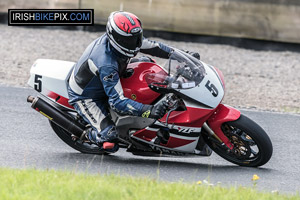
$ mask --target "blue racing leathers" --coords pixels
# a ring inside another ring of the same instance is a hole
[[[79,60],[75,65],[69,81],[69,103],[72,104],[78,101],[86,99],[92,99],[96,101],[101,101],[108,102],[111,108],[117,112],[124,114],[140,116],[142,110],[143,104],[124,97],[122,88],[120,82],[120,75],[124,72],[129,61],[129,59],[113,49],[109,42],[108,38],[105,33],[104,35],[96,39],[88,46]],[[149,54],[160,57],[167,58],[172,49],[169,47],[160,43],[148,40],[144,38],[140,52]]]
[[[68,90],[69,96],[69,103],[74,106],[78,113],[100,133],[105,127],[101,127],[101,122],[108,114],[108,106],[118,113],[129,115],[141,116],[146,106],[140,103],[124,97],[120,79],[121,74],[125,71],[130,59],[114,49],[109,42],[107,35],[106,34],[96,39],[88,46],[79,60],[75,65],[70,77]],[[160,43],[144,38],[140,52],[164,58],[168,58],[172,48]]]

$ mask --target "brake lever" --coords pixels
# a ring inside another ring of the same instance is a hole
[[[167,128],[168,126],[168,120],[171,113],[172,112],[176,110],[178,108],[179,100],[176,99],[175,101],[174,99],[175,103],[171,102],[170,100],[171,97],[169,98],[165,101],[169,104],[169,108],[172,108],[167,112],[166,123]],[[170,104],[171,103],[171,106]]]

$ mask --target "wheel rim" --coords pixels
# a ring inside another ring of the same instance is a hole
[[[234,146],[233,151],[227,153],[229,154],[226,155],[239,162],[252,162],[258,159],[260,155],[259,147],[257,143],[255,142],[251,136],[241,129],[237,127],[228,125],[229,124],[225,124],[222,126],[222,130],[225,135],[230,141]]]

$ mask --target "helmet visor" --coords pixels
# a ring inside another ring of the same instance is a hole
[[[119,45],[127,50],[136,50],[142,46],[142,42],[143,36],[142,31],[141,31],[130,36],[124,36],[117,33],[116,31],[112,30],[112,34],[113,38]]]

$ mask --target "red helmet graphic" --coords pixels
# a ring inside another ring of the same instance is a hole
[[[139,51],[142,44],[143,36],[142,26],[140,21],[137,16],[131,13],[122,11],[117,11],[111,13],[108,19],[108,22],[106,27],[106,31],[109,38],[110,43],[117,51],[126,56],[130,57],[134,57]]]

